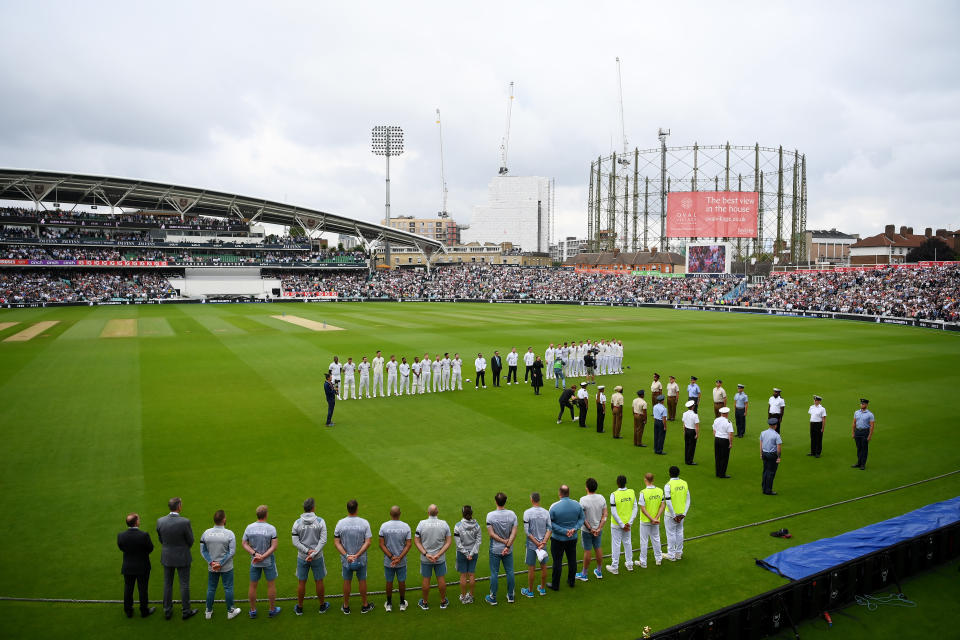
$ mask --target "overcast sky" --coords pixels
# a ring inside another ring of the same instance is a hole
[[[450,213],[468,223],[474,205],[485,203],[487,184],[497,171],[510,81],[517,83],[508,156],[511,174],[551,176],[557,183],[558,235],[585,236],[589,161],[621,146],[615,56],[622,57],[626,132],[631,147],[655,147],[658,126],[672,129],[669,144],[754,144],[799,149],[808,159],[808,226],[874,235],[885,223],[960,229],[960,37],[960,2],[494,2],[93,2],[0,1],[4,29],[0,44],[0,166],[82,172],[165,181],[274,199],[377,222],[383,216],[384,160],[370,154],[370,128],[379,124],[400,124],[406,131],[406,153],[392,163],[393,215],[435,216],[441,205],[439,141],[434,109],[441,109]]]

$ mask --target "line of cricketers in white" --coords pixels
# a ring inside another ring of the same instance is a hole
[[[364,355],[358,364],[350,357],[342,363],[337,355],[328,367],[332,382],[338,389],[337,399],[349,399],[376,398],[378,389],[380,396],[414,395],[463,389],[462,360],[457,352],[451,359],[449,353],[439,354],[431,361],[427,352],[422,359],[414,357],[414,363],[408,363],[405,356],[398,362],[393,354],[388,361],[384,359],[380,350],[371,362]],[[595,369],[596,375],[622,374],[623,346],[621,340],[600,341],[595,344],[586,341],[549,345],[544,356],[547,379],[555,379],[554,364],[557,359],[564,361],[564,377],[587,376],[584,356],[591,350],[597,350]],[[506,367],[517,367],[520,357],[514,347],[506,358]],[[488,362],[480,352],[474,363],[476,372],[486,371]],[[522,358],[526,367],[532,366],[537,356],[530,346]],[[385,394],[383,372],[387,373]],[[373,381],[371,396],[371,373]]]

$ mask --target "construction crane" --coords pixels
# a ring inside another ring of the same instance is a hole
[[[439,136],[441,171],[442,207],[439,213],[439,217],[445,218],[449,217],[447,211],[447,205],[448,193],[447,184],[445,180],[443,147],[442,128],[441,117],[439,107],[436,110],[436,123],[438,126]]]
[[[623,101],[621,65],[620,58],[616,56],[616,62],[618,79],[619,101],[619,110],[621,129],[621,134],[623,142],[623,154],[617,159],[618,163],[625,166],[630,164],[629,156],[628,141],[625,131],[625,125]]]
[[[499,175],[504,175],[508,174],[507,157],[510,131],[510,127],[512,107],[512,103],[514,99],[514,82],[511,81],[509,85],[509,96],[506,119],[505,134],[501,141],[500,148],[500,162]]]

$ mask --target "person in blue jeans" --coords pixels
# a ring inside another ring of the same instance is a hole
[[[555,381],[555,389],[565,387],[565,378],[564,371],[565,363],[562,358],[556,357],[553,363],[553,370]]]
[[[208,564],[208,585],[206,597],[206,619],[212,619],[214,599],[218,583],[222,580],[224,591],[228,619],[233,619],[241,612],[240,608],[234,606],[234,574],[233,560],[236,550],[236,538],[233,532],[225,528],[226,517],[224,510],[217,510],[213,517],[214,526],[203,533],[200,540],[200,548],[202,556]]]
[[[496,510],[487,513],[486,524],[490,541],[489,563],[490,567],[490,593],[484,598],[487,603],[494,606],[498,604],[497,599],[499,573],[502,565],[507,577],[507,603],[514,603],[515,586],[513,545],[518,529],[518,519],[515,513],[505,508],[507,497],[503,492],[498,492],[495,497]]]

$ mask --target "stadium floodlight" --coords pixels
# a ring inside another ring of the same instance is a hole
[[[400,156],[404,152],[403,129],[398,126],[376,126],[372,128],[371,149],[373,154],[385,156],[386,160],[386,187],[385,214],[386,226],[390,226],[390,156]],[[385,263],[389,268],[391,264],[390,246],[389,241],[385,241],[384,250]]]

